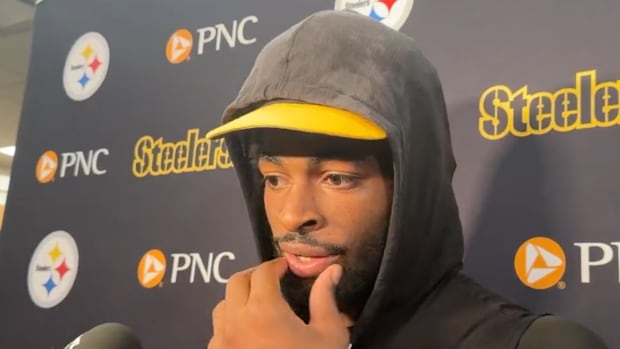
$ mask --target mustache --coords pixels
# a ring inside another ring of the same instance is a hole
[[[278,255],[281,255],[280,243],[289,242],[295,242],[311,246],[320,247],[326,250],[330,254],[344,254],[348,251],[346,247],[331,243],[326,242],[322,242],[307,234],[301,234],[297,232],[289,232],[281,236],[273,239],[272,241]]]

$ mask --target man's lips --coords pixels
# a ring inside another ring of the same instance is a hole
[[[336,262],[339,257],[338,255],[334,255],[322,257],[311,257],[299,256],[291,253],[283,252],[283,254],[288,264],[289,269],[298,276],[302,278],[307,278],[317,276],[330,265]]]
[[[317,276],[330,265],[335,263],[340,256],[336,254],[331,254],[326,250],[324,248],[313,246],[297,244],[282,244],[280,247],[282,254],[286,260],[291,271],[299,277],[306,278]]]

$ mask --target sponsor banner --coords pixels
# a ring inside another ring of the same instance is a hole
[[[579,2],[560,12],[554,3],[529,0],[500,3],[490,0],[450,3],[428,0],[328,0],[291,3],[282,0],[207,2],[150,2],[146,12],[144,4],[57,0],[38,3],[20,125],[0,241],[0,310],[0,348],[62,348],[84,330],[110,320],[125,323],[135,330],[146,348],[200,348],[206,345],[211,329],[211,310],[224,295],[227,279],[235,272],[254,266],[258,261],[244,200],[224,140],[206,140],[206,132],[218,124],[225,106],[234,100],[261,47],[283,30],[315,10],[353,11],[413,37],[434,65],[442,81],[458,169],[453,178],[468,249],[464,266],[478,281],[539,313],[553,313],[581,322],[602,335],[611,348],[620,347],[620,336],[609,313],[620,313],[616,300],[620,281],[620,204],[617,180],[620,175],[620,158],[613,153],[620,145],[620,79],[616,26],[620,3],[608,0],[598,6]]]

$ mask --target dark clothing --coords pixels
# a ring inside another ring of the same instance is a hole
[[[566,326],[536,320],[541,318],[487,290],[462,274],[463,240],[457,205],[452,187],[452,178],[455,167],[443,93],[437,73],[420,51],[412,38],[357,13],[326,11],[312,15],[275,38],[258,55],[255,65],[236,98],[225,111],[223,119],[227,122],[274,100],[289,100],[323,105],[348,110],[368,118],[387,131],[394,166],[394,193],[385,249],[374,289],[352,331],[352,348],[479,349],[550,348]],[[227,136],[227,144],[245,195],[260,255],[265,261],[274,257],[270,228],[264,211],[259,174],[251,160],[247,136],[242,132]],[[583,345],[561,348],[590,349],[604,348],[588,330],[582,329],[592,340]],[[580,327],[566,322],[571,329]]]

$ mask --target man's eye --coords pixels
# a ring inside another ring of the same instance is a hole
[[[278,187],[281,183],[281,181],[279,177],[278,176],[268,175],[269,176],[264,176],[263,180],[267,186],[272,187]]]
[[[326,178],[328,182],[331,186],[340,187],[350,187],[354,185],[355,183],[356,178],[354,176],[339,174],[329,174]]]

